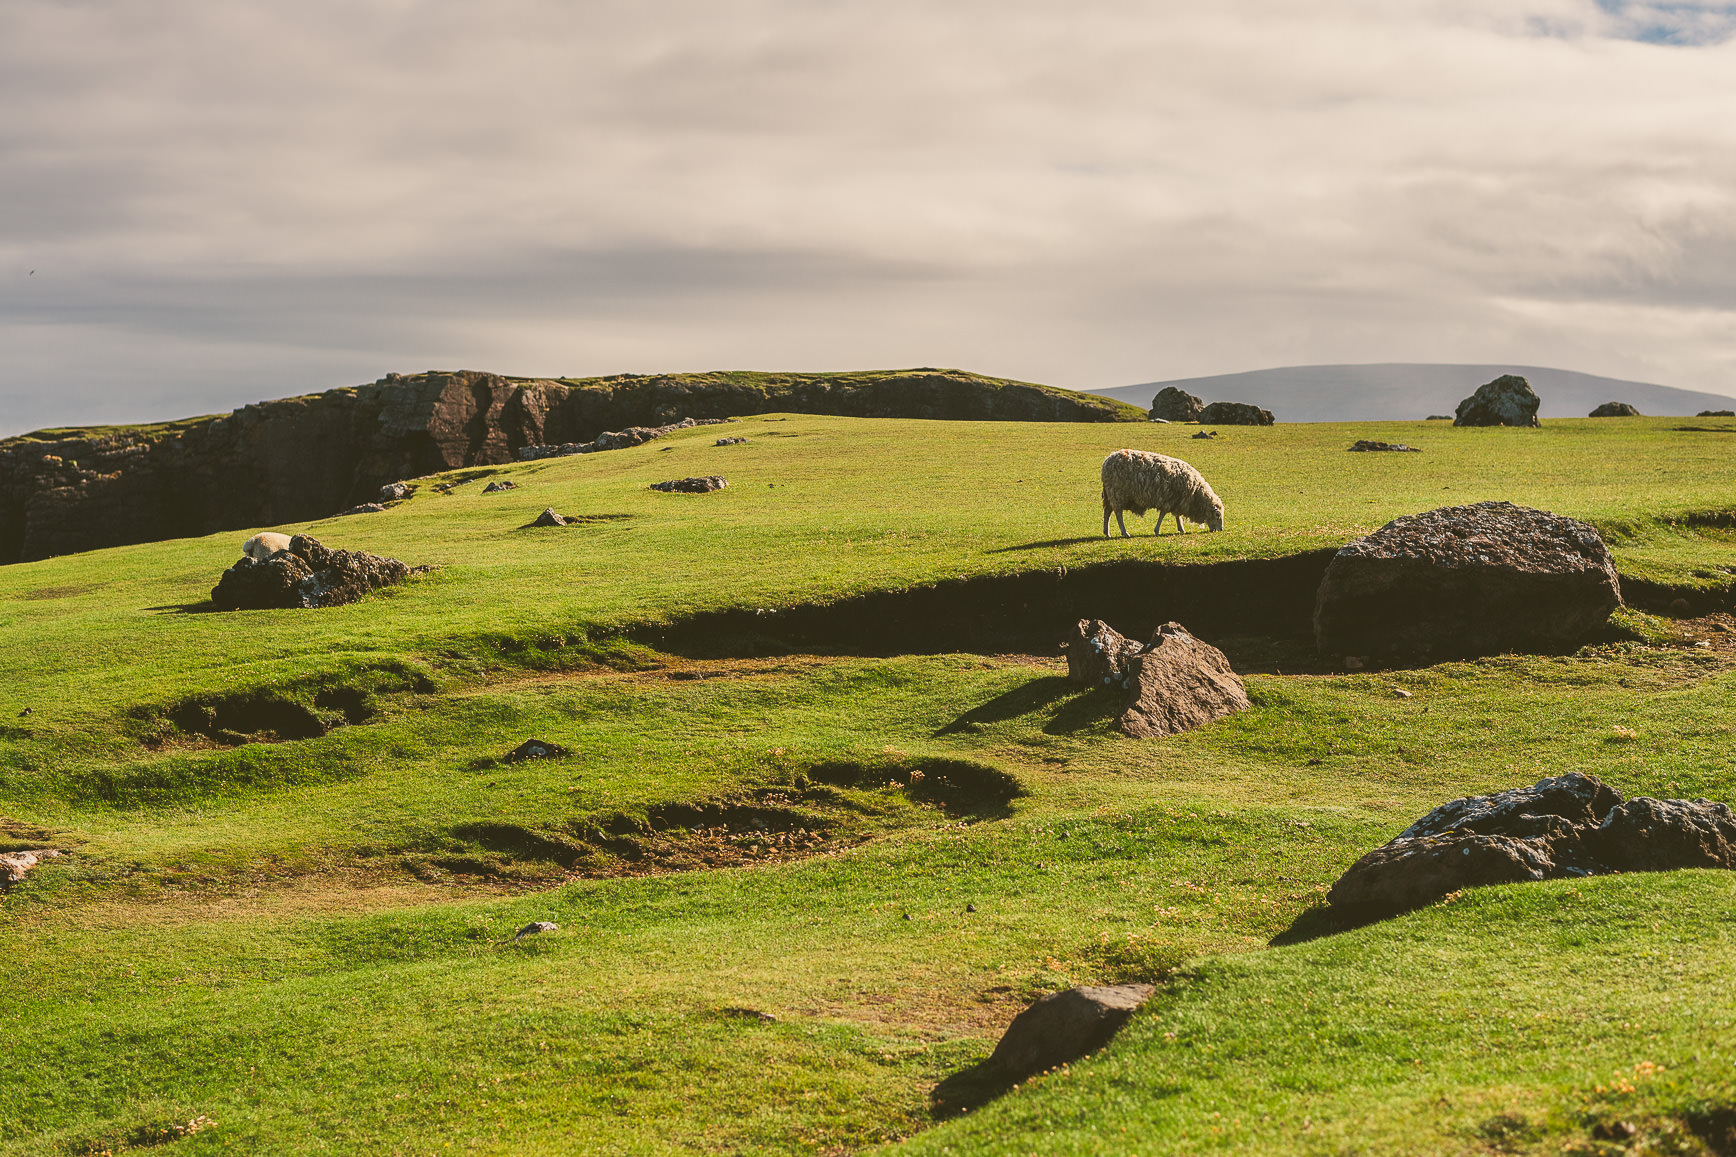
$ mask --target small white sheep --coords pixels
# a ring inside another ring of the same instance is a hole
[[[1223,503],[1198,471],[1183,460],[1147,451],[1119,449],[1106,458],[1101,470],[1104,537],[1109,536],[1109,519],[1113,512],[1123,537],[1129,537],[1122,514],[1128,510],[1139,516],[1152,509],[1158,513],[1154,533],[1161,535],[1165,516],[1174,513],[1178,532],[1185,533],[1182,523],[1183,516],[1216,531],[1223,530]]]
[[[275,553],[288,549],[291,541],[290,536],[273,532],[266,532],[253,536],[242,545],[244,555],[260,562],[266,561]]]

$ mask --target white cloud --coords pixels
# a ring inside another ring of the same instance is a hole
[[[1736,355],[1719,320],[1736,284],[1736,50],[1733,5],[1566,0],[1327,0],[1304,9],[1274,0],[1227,0],[1205,11],[1123,2],[764,0],[563,5],[551,1],[151,4],[15,0],[0,10],[0,317],[0,433],[49,422],[165,416],[439,364],[564,373],[747,366],[800,368],[948,364],[1084,387],[1297,362],[1507,359],[1736,393]]]

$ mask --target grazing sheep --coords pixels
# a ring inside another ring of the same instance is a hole
[[[1149,509],[1158,512],[1154,533],[1161,535],[1165,515],[1175,514],[1178,532],[1184,533],[1182,516],[1206,525],[1212,532],[1223,530],[1223,503],[1194,467],[1179,459],[1147,451],[1121,449],[1106,457],[1101,470],[1104,537],[1109,536],[1109,518],[1113,512],[1123,537],[1131,537],[1125,527],[1123,511],[1132,511],[1138,517]]]
[[[254,536],[246,541],[243,546],[244,555],[260,562],[268,561],[274,553],[288,549],[290,544],[290,536],[273,532],[266,532]]]

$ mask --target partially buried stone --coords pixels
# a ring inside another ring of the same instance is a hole
[[[414,485],[401,481],[388,484],[381,488],[379,499],[381,503],[400,501],[408,498],[415,489]]]
[[[1595,418],[1616,417],[1635,417],[1642,416],[1636,407],[1628,403],[1611,401],[1601,404],[1589,413],[1589,417]]]
[[[517,483],[510,480],[497,480],[491,482],[481,490],[484,494],[508,491],[517,488]]]
[[[1079,1058],[1106,1045],[1139,1007],[1152,995],[1153,987],[1142,983],[1102,987],[1082,986],[1044,996],[1029,1006],[1012,1021],[988,1062],[1012,1081],[1019,1081]]]
[[[716,446],[723,446],[749,443],[749,438],[737,436],[718,439],[714,444]]]
[[[567,520],[551,508],[546,509],[533,521],[532,526],[543,527],[559,527],[567,525]]]
[[[31,849],[0,854],[0,891],[4,891],[20,881],[26,873],[37,866],[46,859],[60,857],[62,852],[52,849]]]
[[[567,755],[568,749],[556,743],[535,739],[526,741],[505,756],[503,761],[509,764],[531,759],[555,758]]]
[[[1146,647],[1129,662],[1129,703],[1115,722],[1123,733],[1139,739],[1185,732],[1252,706],[1243,685],[1221,650],[1195,638],[1181,624],[1171,622],[1159,627]]]
[[[679,479],[653,484],[649,488],[655,491],[671,493],[707,493],[725,488],[728,484],[726,479],[720,476],[706,476]]]
[[[1371,440],[1358,440],[1348,449],[1352,452],[1421,452],[1418,448],[1412,447],[1405,444]]]
[[[364,503],[340,512],[340,516],[385,512],[386,507],[379,503]]]
[[[1352,655],[1397,660],[1475,656],[1516,648],[1558,649],[1577,645],[1621,604],[1618,578],[1610,553],[1595,529],[1583,522],[1505,502],[1488,502],[1444,508],[1396,519],[1374,533],[1350,543],[1335,554],[1318,589],[1314,618],[1317,647],[1323,656]]]
[[[1251,404],[1232,402],[1215,402],[1206,406],[1200,413],[1197,420],[1203,425],[1245,425],[1268,426],[1274,424],[1274,416],[1271,411]]]
[[[549,921],[533,921],[519,929],[513,938],[514,941],[520,940],[528,936],[559,931],[559,924]]]

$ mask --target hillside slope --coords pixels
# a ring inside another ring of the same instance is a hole
[[[1279,421],[1356,421],[1420,419],[1432,414],[1452,414],[1457,404],[1480,385],[1506,373],[1525,375],[1542,399],[1542,418],[1586,417],[1599,403],[1626,401],[1647,415],[1685,416],[1708,410],[1736,408],[1736,398],[1545,367],[1508,365],[1389,363],[1383,364],[1294,366],[1230,374],[1150,382],[1089,392],[1148,408],[1155,393],[1166,386],[1176,386],[1207,401],[1246,401],[1272,410]]]
[[[44,430],[0,441],[0,564],[246,526],[323,517],[374,499],[383,484],[452,468],[511,462],[526,444],[589,441],[602,431],[695,418],[790,412],[881,418],[1047,421],[1138,421],[1143,415],[1116,402],[1054,388],[954,370],[925,369],[827,374],[732,372],[562,380],[523,379],[478,372],[391,374],[375,383],[250,405],[225,415],[145,426]]]

